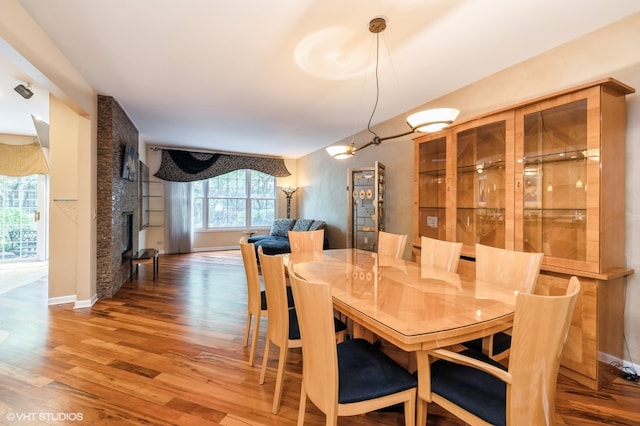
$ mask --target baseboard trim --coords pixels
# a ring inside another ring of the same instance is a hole
[[[93,306],[97,301],[98,300],[97,295],[93,295],[91,299],[87,300],[76,301],[75,306],[74,304],[74,309],[89,308]]]
[[[48,298],[48,304],[49,306],[63,304],[72,303],[76,302],[76,296],[74,295],[69,295],[67,296],[62,296],[50,298]]]
[[[192,251],[197,252],[218,251],[221,251],[239,249],[239,245],[234,245],[236,246],[224,246],[208,247],[202,248],[204,247],[196,248]]]

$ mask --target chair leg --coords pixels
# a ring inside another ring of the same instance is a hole
[[[404,402],[404,408],[405,426],[416,426],[416,418],[415,420],[416,414],[416,396],[414,392],[413,397],[408,400]]]
[[[304,426],[304,421],[306,409],[306,393],[305,388],[303,383],[301,386],[300,396],[299,411],[298,415],[297,426]]]
[[[482,339],[482,353],[487,356],[491,358],[493,357],[493,335],[489,335],[491,336],[487,336]]]
[[[267,365],[269,353],[270,346],[270,342],[268,336],[267,336],[263,358],[259,382],[260,385],[264,384]]]
[[[252,316],[250,312],[249,313],[248,311],[247,316],[245,331],[243,343],[243,347],[247,347],[249,338],[251,321]]]
[[[257,345],[259,331],[261,319],[261,315],[255,315],[255,321],[250,351],[249,366],[253,366],[254,362],[256,349]]]
[[[326,426],[337,426],[337,418],[338,420],[337,410],[330,413],[325,413],[326,420],[325,423]]]
[[[418,396],[417,404],[416,423],[418,425],[426,425],[427,423],[427,401],[424,400]]]
[[[283,384],[284,372],[287,360],[288,351],[288,347],[281,347],[279,357],[276,384],[274,394],[274,398],[272,410],[273,415],[279,412],[281,400],[282,390]]]

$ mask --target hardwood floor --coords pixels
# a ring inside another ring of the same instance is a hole
[[[46,306],[46,280],[40,280],[0,294],[0,424],[41,424],[182,425],[296,425],[301,373],[301,350],[291,350],[286,370],[281,411],[276,416],[271,413],[277,355],[272,351],[265,385],[258,384],[266,324],[263,320],[255,367],[248,367],[249,350],[242,345],[246,314],[246,288],[239,250],[178,255],[161,256],[159,277],[154,282],[151,266],[141,265],[138,277],[123,286],[114,298],[100,301],[90,309],[72,309],[72,305]],[[557,394],[558,421],[570,425],[640,425],[637,405],[640,400],[640,386],[620,379],[598,392],[592,391],[560,375]],[[403,425],[403,415],[386,412],[339,419],[339,425]],[[458,425],[463,424],[436,407],[429,406],[429,425]],[[324,425],[324,416],[308,402],[306,419],[308,425]]]

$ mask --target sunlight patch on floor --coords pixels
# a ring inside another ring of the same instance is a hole
[[[20,263],[14,263],[0,264],[0,294],[24,285],[32,283],[37,281],[44,277],[48,274],[48,262],[24,262]]]

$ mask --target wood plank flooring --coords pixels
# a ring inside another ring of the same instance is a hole
[[[128,283],[111,299],[101,300],[91,308],[74,310],[71,305],[46,306],[46,280],[42,279],[0,294],[0,424],[17,425],[105,424],[110,425],[296,425],[301,373],[301,350],[290,350],[285,378],[281,411],[276,415],[271,413],[277,355],[273,348],[265,385],[258,384],[267,320],[262,322],[255,367],[247,365],[249,351],[242,343],[246,316],[246,287],[239,250],[178,255],[161,256],[159,277],[154,281],[151,266],[141,265],[138,276]],[[640,386],[620,379],[597,393],[560,375],[557,396],[558,421],[563,425],[639,425],[637,406],[640,401]],[[399,413],[378,413],[339,419],[338,425],[403,425],[403,417]],[[429,406],[429,425],[459,425],[464,424],[437,407]],[[324,425],[324,417],[312,404],[307,403],[307,425]]]

